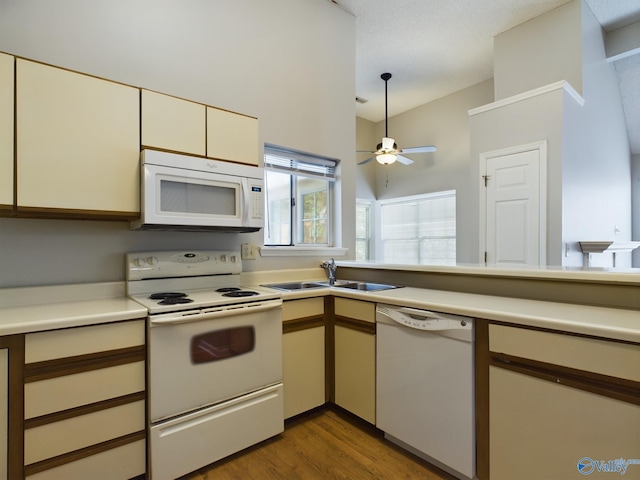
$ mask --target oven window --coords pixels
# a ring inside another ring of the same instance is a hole
[[[200,214],[233,216],[237,216],[236,207],[236,201],[237,189],[232,186],[197,184],[199,183],[178,182],[165,180],[161,180],[161,211],[166,212],[191,213]]]
[[[255,341],[255,335],[254,328],[250,326],[243,326],[222,330],[218,330],[194,336],[191,341],[191,360],[193,364],[208,363],[244,354],[250,352],[254,349]]]

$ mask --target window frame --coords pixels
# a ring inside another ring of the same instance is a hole
[[[338,160],[274,145],[264,144],[265,191],[265,231],[263,235],[263,242],[266,249],[287,249],[306,250],[334,248],[335,214],[334,204],[335,186],[337,179]],[[290,243],[267,243],[267,230],[269,226],[269,191],[266,177],[268,172],[274,172],[289,175],[289,192],[291,199],[289,203],[289,211]],[[321,191],[326,192],[326,243],[303,243],[304,222],[303,195]],[[301,192],[299,186],[299,178],[304,178],[322,180],[326,182],[326,188],[321,190],[305,191]]]
[[[355,244],[354,259],[357,261],[368,261],[375,258],[375,251],[374,247],[375,241],[374,214],[376,201],[356,198],[355,206],[356,210],[356,225],[354,238]],[[358,237],[358,213],[357,208],[363,206],[367,208],[366,219],[367,224],[365,228],[366,232],[364,237]],[[364,241],[366,246],[366,259],[358,258],[358,241]]]
[[[384,253],[384,240],[383,230],[384,226],[383,211],[384,206],[389,205],[416,202],[436,199],[444,197],[452,196],[456,202],[456,232],[454,238],[457,244],[457,191],[454,189],[401,197],[397,197],[376,201],[376,224],[380,226],[375,229],[376,249],[376,260],[385,262]],[[410,263],[413,265],[436,264],[434,262],[422,263],[420,257],[420,246],[424,238],[418,235],[414,238],[417,243],[417,263]],[[437,264],[448,265],[455,265],[457,261],[457,251],[453,251],[454,257],[453,262],[438,262]]]

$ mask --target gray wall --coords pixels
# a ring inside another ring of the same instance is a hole
[[[583,6],[581,14],[582,20],[582,68],[584,107],[575,108],[575,104],[565,110],[565,150],[563,158],[563,242],[569,244],[572,251],[577,252],[564,259],[564,266],[581,266],[582,261],[577,242],[585,240],[631,241],[631,156],[628,135],[614,65],[606,60],[603,31],[589,8]],[[594,266],[612,266],[611,253],[592,255]],[[616,255],[616,266],[631,267],[631,255],[627,253]]]
[[[631,170],[632,192],[632,216],[633,220],[632,225],[632,240],[636,241],[640,241],[640,154],[632,155]],[[635,249],[633,252],[633,266],[640,266],[640,249]]]
[[[562,197],[563,105],[566,94],[563,88],[556,90],[470,116],[471,132],[471,157],[477,159],[484,153],[546,140],[547,144],[547,199],[548,205],[547,214],[547,263],[551,265],[561,265],[560,249],[562,224]],[[476,181],[471,186],[472,191],[471,198],[476,201],[468,206],[474,211],[470,216],[473,220],[464,226],[465,238],[475,246],[468,251],[474,255],[461,261],[480,262],[478,245],[480,227],[479,220],[480,181]],[[480,179],[479,162],[473,163],[473,178]]]
[[[582,93],[581,0],[574,0],[543,15],[539,16],[498,35],[494,39],[494,63],[495,97],[496,101],[562,80],[568,81],[578,93]]]
[[[372,194],[378,199],[382,199],[455,189],[457,193],[457,227],[458,235],[457,246],[459,262],[478,261],[469,259],[468,251],[472,248],[477,251],[477,243],[467,237],[466,233],[469,223],[477,224],[476,213],[473,207],[477,202],[472,186],[474,181],[471,174],[474,163],[469,151],[469,127],[468,110],[493,101],[493,83],[491,79],[396,116],[389,118],[389,133],[400,147],[409,147],[435,144],[438,149],[435,153],[407,155],[416,162],[409,166],[398,164],[383,166],[374,161],[358,168],[357,197],[370,199]],[[358,149],[374,149],[384,134],[384,121],[375,124],[358,118],[357,141]],[[367,156],[362,154],[360,160]]]
[[[376,166],[376,186],[371,185],[371,172],[360,166],[358,196],[364,196],[371,190],[380,199],[456,188],[457,192],[457,262],[474,263],[479,261],[478,160],[480,153],[547,139],[548,156],[547,264],[553,265],[581,266],[583,259],[578,242],[582,240],[631,240],[631,187],[629,146],[621,103],[613,66],[606,61],[601,28],[588,7],[580,0],[575,0],[501,34],[494,39],[494,79],[389,119],[389,132],[401,147],[436,143],[439,152],[412,156],[417,162],[409,168],[394,164],[390,167]],[[554,83],[566,80],[585,100],[583,107],[563,89],[522,102],[467,118],[467,110],[493,102],[494,97],[487,89],[493,86],[496,101]],[[358,148],[364,147],[362,137],[375,146],[384,131],[384,121],[376,125],[375,143],[369,141],[372,125],[358,122]],[[629,258],[619,255],[618,266],[628,266]],[[569,244],[569,255],[565,256],[564,244]],[[640,189],[637,181],[633,188]]]
[[[193,0],[186,2],[163,0],[94,0],[62,0],[54,2],[31,0],[0,0],[0,51],[259,117],[261,141],[340,159],[341,188],[337,190],[338,245],[353,249],[354,229],[355,169],[353,159],[355,147],[355,18],[325,0],[216,0]],[[262,245],[262,234],[233,234],[146,232],[130,232],[125,223],[0,219],[0,287],[119,280],[124,279],[124,252],[150,249],[239,248],[244,241]],[[243,262],[246,270],[317,266],[319,258],[307,257],[286,258],[278,257]]]

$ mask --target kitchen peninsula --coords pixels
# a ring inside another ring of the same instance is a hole
[[[295,348],[286,337],[321,328],[323,333],[312,338],[318,345],[321,387],[317,405],[335,402],[334,390],[341,363],[334,361],[336,320],[354,318],[339,325],[361,330],[366,321],[372,322],[370,333],[362,333],[362,339],[375,338],[375,319],[359,320],[360,305],[373,312],[377,302],[476,317],[476,415],[478,478],[487,479],[489,468],[499,472],[501,458],[491,456],[489,445],[501,439],[488,436],[490,431],[506,435],[499,425],[488,425],[488,410],[499,401],[506,401],[503,396],[493,397],[504,381],[508,392],[512,373],[496,364],[505,357],[523,359],[530,369],[541,364],[554,365],[553,373],[564,383],[566,378],[576,381],[576,372],[586,372],[599,391],[596,400],[623,405],[622,419],[638,414],[637,397],[640,391],[640,275],[632,271],[528,269],[497,269],[481,266],[405,266],[338,262],[338,279],[364,280],[398,284],[404,287],[372,293],[331,287],[281,293],[285,310],[315,299],[319,301],[318,308],[307,314],[305,308],[284,319],[285,391],[295,392],[297,379],[287,378],[287,362],[301,362],[287,355],[287,349]],[[114,368],[131,370],[131,385],[120,391],[108,393],[116,404],[103,405],[108,409],[134,409],[133,419],[138,418],[143,393],[139,368],[144,356],[141,349],[140,320],[147,312],[126,297],[123,283],[115,282],[102,284],[68,285],[1,289],[0,294],[0,329],[8,347],[8,359],[24,358],[25,338],[27,348],[37,348],[36,337],[43,336],[63,345],[78,334],[88,335],[95,352],[77,352],[78,360],[95,354],[101,361],[92,375],[98,376],[112,368],[110,363],[118,356],[123,366]],[[113,448],[101,452],[93,438],[88,441],[95,455],[75,462],[72,453],[79,447],[65,446],[67,452],[42,453],[42,460],[29,464],[19,446],[27,433],[20,428],[25,413],[15,407],[23,381],[27,381],[32,364],[8,368],[9,408],[9,448],[12,460],[8,467],[20,477],[31,474],[36,478],[40,468],[72,470],[93,458],[100,463],[111,452],[125,451],[134,467],[126,475],[144,475],[144,433],[139,420],[130,420],[121,433],[114,435]],[[241,273],[242,284],[252,285],[295,280],[327,280],[324,271],[319,268]],[[73,357],[60,353],[48,357],[64,370],[57,379],[74,378]],[[526,360],[532,353],[521,351],[522,345],[542,341],[540,351],[554,350],[556,357]],[[356,354],[375,371],[375,350],[365,350]],[[609,365],[603,372],[594,362],[582,365],[583,351],[590,352],[596,364]],[[359,308],[355,310],[336,311],[337,299]],[[98,340],[111,329],[114,340],[104,347]],[[360,416],[359,406],[351,407],[347,400],[348,410]],[[602,355],[622,358],[617,363],[603,359]],[[35,424],[26,431],[45,431]],[[122,342],[123,336],[140,340]],[[291,399],[285,396],[285,412]],[[291,320],[297,327],[287,330]],[[61,412],[68,410],[63,399]],[[375,425],[375,416],[366,419]],[[34,377],[30,385],[41,383]],[[584,391],[572,387],[570,393]]]

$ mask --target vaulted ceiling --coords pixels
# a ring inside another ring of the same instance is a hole
[[[384,84],[380,77],[380,73],[391,72],[394,76],[389,82],[389,117],[398,114],[491,78],[493,74],[493,40],[496,35],[571,1],[569,0],[328,0],[356,16],[356,94],[362,103],[356,104],[356,115],[375,122],[384,120]],[[640,40],[638,40],[637,53],[618,60],[614,63],[618,76],[633,154],[640,154]],[[584,0],[608,34],[630,25],[640,38],[640,0]]]

